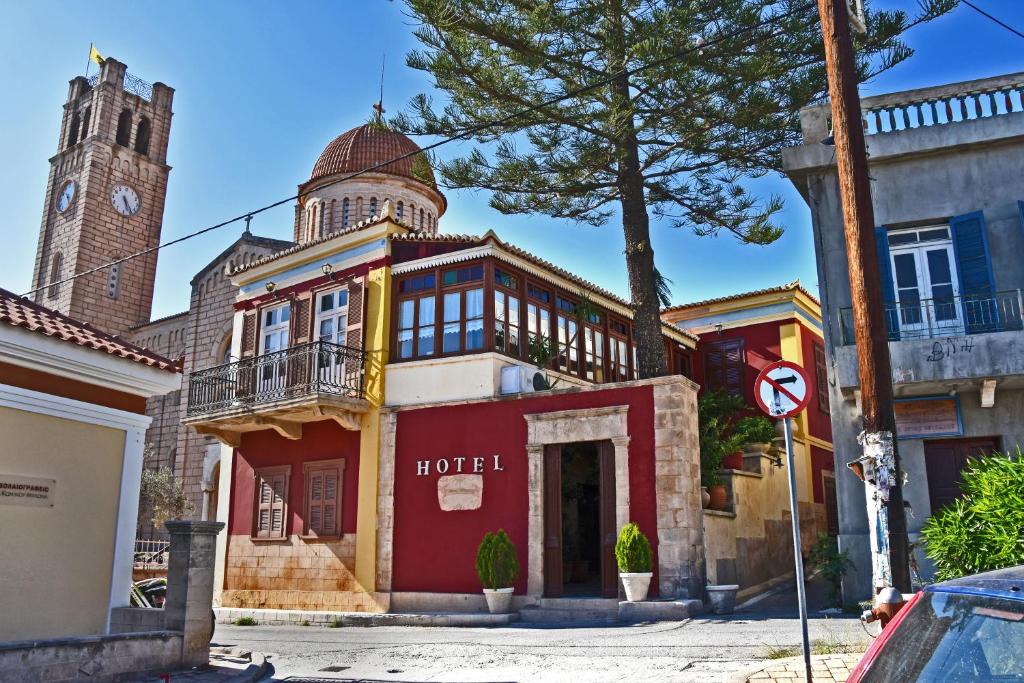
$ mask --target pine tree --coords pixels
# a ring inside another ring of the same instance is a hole
[[[617,213],[621,216],[641,378],[668,372],[661,338],[657,273],[649,233],[650,215],[705,236],[727,231],[746,244],[770,244],[783,232],[772,219],[782,206],[778,196],[759,201],[744,186],[744,181],[781,169],[781,148],[799,143],[799,109],[822,99],[827,89],[820,27],[814,0],[406,0],[422,48],[408,54],[407,65],[430,74],[449,100],[438,110],[428,95],[419,95],[393,123],[409,133],[453,136],[608,78],[608,83],[470,137],[481,145],[466,156],[436,164],[444,187],[490,190],[492,207],[506,214],[539,213],[595,226],[605,225]],[[913,53],[899,38],[910,27],[952,9],[956,0],[920,0],[921,12],[912,18],[900,11],[868,13],[868,32],[857,39],[862,80],[906,60]],[[663,60],[656,68],[640,68]]]

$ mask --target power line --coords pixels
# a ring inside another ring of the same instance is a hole
[[[796,7],[786,12],[769,17],[755,24],[732,31],[632,69],[625,68],[597,81],[541,102],[498,119],[475,125],[455,135],[430,144],[420,149],[402,154],[386,161],[381,162],[319,186],[315,190],[323,189],[362,176],[403,160],[431,151],[449,143],[468,138],[492,128],[511,122],[518,118],[607,85],[623,75],[642,72],[665,64],[695,52],[699,52],[715,45],[754,31],[772,23],[789,18],[815,7],[814,1]],[[55,282],[51,282],[26,292],[22,297],[27,297],[49,287],[58,286],[111,267],[158,251],[165,248],[237,222],[297,200],[309,193],[301,192],[221,222],[71,276]]]
[[[1024,33],[1023,33],[994,16],[983,10],[969,0],[959,0],[964,4],[978,13],[992,21],[998,25],[1019,37],[1024,38]]]

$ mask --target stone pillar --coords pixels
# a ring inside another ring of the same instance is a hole
[[[167,596],[164,608],[165,626],[167,630],[183,632],[182,651],[182,665],[186,667],[205,665],[209,660],[209,646],[213,627],[212,610],[213,584],[217,534],[226,526],[221,522],[175,520],[164,523],[170,533]]]

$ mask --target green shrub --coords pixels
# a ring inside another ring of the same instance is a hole
[[[721,391],[707,391],[701,395],[698,401],[698,414],[701,467],[701,482],[705,487],[722,483],[718,473],[725,457],[740,450],[748,443],[770,443],[776,436],[774,424],[762,415],[739,417],[745,412],[752,410],[745,402],[742,396],[731,395]]]
[[[961,475],[964,496],[936,512],[927,521],[922,529],[926,553],[936,566],[937,580],[946,580],[984,571],[1024,564],[1024,457],[1018,445],[1016,454],[994,454],[971,460]]]
[[[478,549],[476,564],[477,573],[483,587],[487,589],[495,589],[512,587],[519,575],[519,566],[514,545],[502,528],[496,533],[488,532],[484,537]]]
[[[251,617],[241,617],[234,620],[233,624],[237,626],[254,626],[258,624],[255,619]]]
[[[622,528],[615,546],[615,554],[619,571],[623,573],[633,573],[650,572],[652,567],[652,551],[649,541],[635,523],[630,522]]]
[[[830,588],[829,598],[833,606],[841,605],[841,592],[842,580],[847,570],[855,565],[848,559],[847,552],[839,552],[837,540],[825,533],[819,533],[815,543],[811,546],[808,556],[809,561],[822,575],[829,582]]]

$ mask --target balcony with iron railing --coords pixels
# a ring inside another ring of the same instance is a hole
[[[990,295],[964,295],[930,299],[913,298],[898,302],[885,302],[884,307],[889,341],[930,339],[1021,330],[1024,303],[1021,290],[1011,290]],[[855,344],[852,307],[840,308],[839,321],[843,346]]]
[[[980,387],[981,382],[995,380],[1002,386],[1024,384],[1024,294],[1019,289],[983,295],[961,295],[928,299],[907,298],[885,304],[885,316],[893,379],[898,394],[906,387],[913,385],[913,393],[947,393],[953,390],[961,391]],[[835,358],[836,380],[843,391],[853,391],[859,386],[852,308],[839,308]]]
[[[131,74],[126,72],[124,77],[123,90],[128,93],[133,94],[148,102],[152,101],[153,93],[153,86],[148,82]],[[96,87],[99,81],[100,74],[95,74],[87,78],[90,87]]]
[[[209,434],[232,446],[239,446],[241,433],[272,428],[287,439],[301,439],[303,423],[331,418],[347,429],[359,430],[359,416],[370,408],[364,394],[367,351],[324,341],[315,341],[195,372],[188,377],[188,400],[185,422],[201,433]]]

